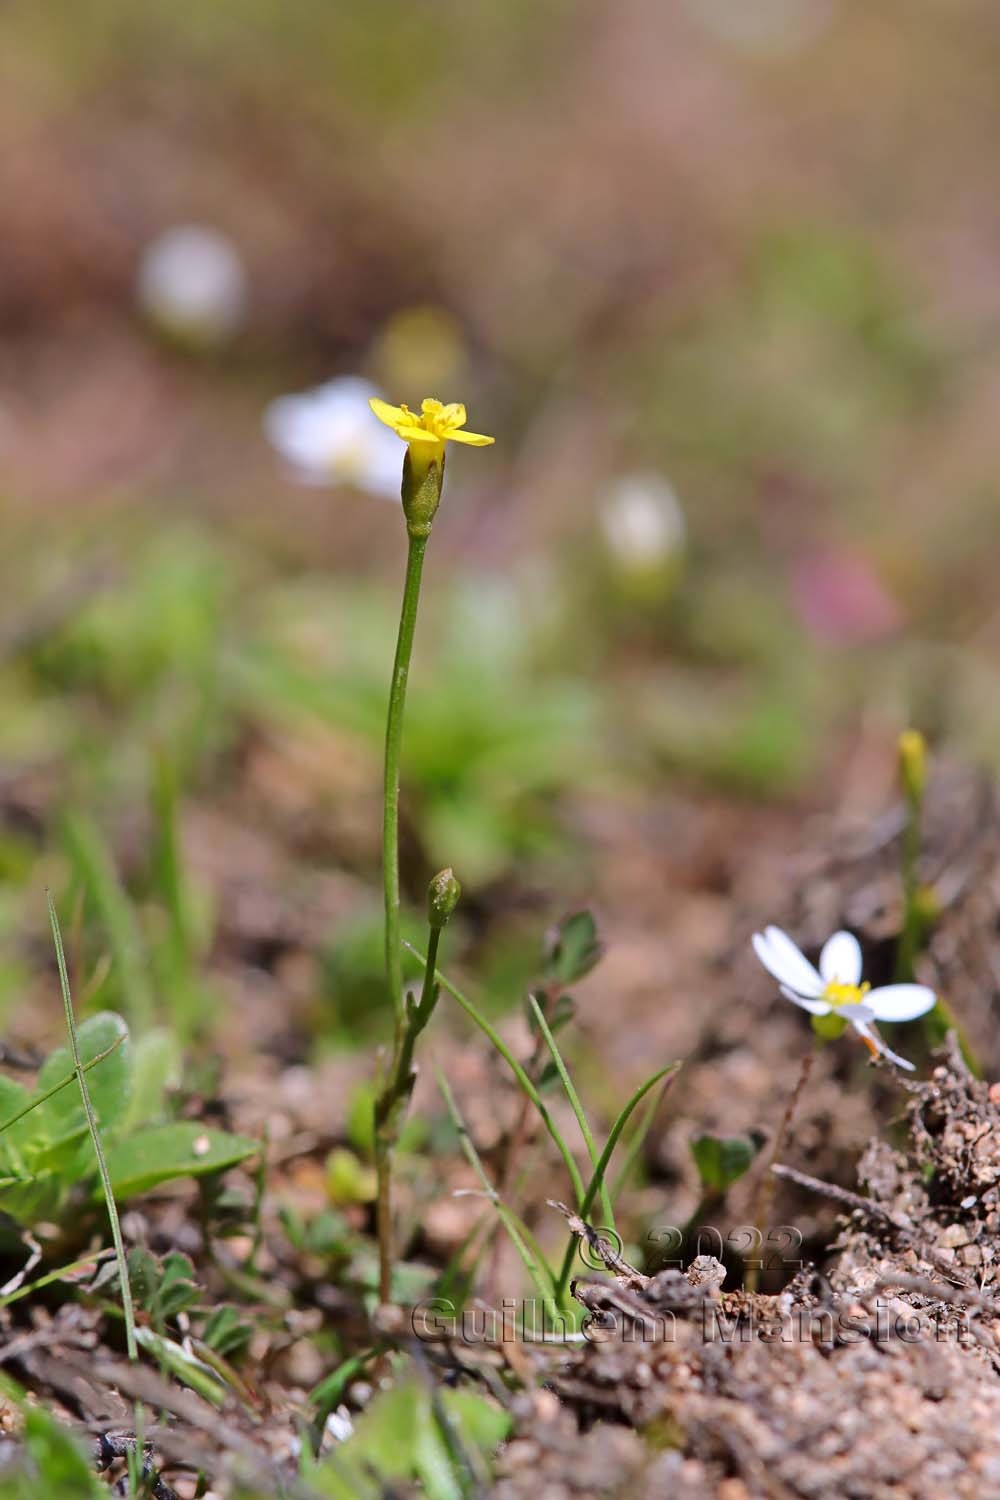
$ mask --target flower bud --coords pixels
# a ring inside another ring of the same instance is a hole
[[[927,749],[924,737],[918,730],[908,729],[901,733],[898,740],[898,752],[901,780],[905,797],[912,803],[919,803],[922,799],[926,785],[927,773]]]
[[[445,926],[456,908],[461,895],[461,887],[451,868],[446,868],[433,877],[428,886],[428,919],[430,927],[435,930],[439,930]]]
[[[412,536],[429,536],[442,491],[445,457],[443,442],[438,445],[424,444],[409,444],[403,462],[401,497],[408,531]],[[415,449],[423,450],[415,454]]]

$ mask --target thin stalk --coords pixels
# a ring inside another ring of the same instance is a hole
[[[533,994],[528,997],[535,1022],[545,1041],[580,1129],[592,1167],[596,1167],[599,1157],[583,1106],[544,1014]],[[614,1231],[615,1225],[613,1207],[606,1183],[602,1177],[600,1188],[602,1213],[605,1226]],[[429,953],[428,962],[432,962]]]
[[[66,1087],[76,1081],[77,1073],[73,1071],[45,1092],[33,1098],[20,1110],[0,1123],[0,1136],[29,1113],[43,1104]],[[124,1031],[110,1046],[103,1050],[83,1065],[83,1073],[88,1072],[112,1054],[127,1039]]]
[[[47,892],[48,907],[57,960],[65,1017],[76,1076],[94,1149],[109,1219],[119,1274],[128,1358],[134,1362],[138,1357],[134,1312],[127,1261],[120,1223],[98,1125],[80,1053],[67,968],[58,918],[51,892]]]
[[[397,1038],[402,1032],[404,1012],[400,926],[399,847],[399,784],[405,701],[427,537],[410,534],[403,595],[386,722],[383,806],[383,871],[385,918],[385,956],[387,983],[393,1005]]]
[[[90,1252],[69,1264],[47,1273],[36,1280],[15,1289],[0,1298],[0,1308],[5,1308],[13,1303],[38,1291],[49,1285],[65,1279],[105,1258],[108,1252],[104,1249]]]
[[[902,843],[903,924],[897,950],[894,978],[900,982],[912,981],[915,962],[921,945],[924,924],[920,903],[919,864],[922,840],[922,803],[919,797],[908,795],[906,799],[906,817]]]
[[[800,1100],[809,1078],[815,1058],[815,1051],[811,1048],[804,1056],[798,1079],[787,1101],[785,1109],[765,1164],[755,1198],[752,1212],[751,1221],[760,1231],[763,1243],[767,1236],[766,1220],[769,1216],[774,1195],[776,1182],[772,1169],[783,1149]],[[760,1272],[760,1262],[749,1262],[743,1283],[745,1290],[752,1293],[757,1291]]]
[[[374,1140],[377,1183],[376,1217],[379,1254],[379,1296],[382,1303],[390,1302],[393,1255],[392,1190],[393,1113],[399,1090],[400,1068],[406,1047],[407,1017],[404,1003],[400,919],[399,840],[400,768],[406,694],[427,537],[410,533],[405,578],[386,720],[383,797],[383,866],[386,980],[394,1015],[393,1053],[388,1076],[376,1099]],[[408,1052],[412,1059],[412,1040]]]
[[[611,1189],[612,1202],[617,1201],[630,1177],[654,1118],[662,1101],[662,1094],[649,1099],[637,1126],[625,1148],[623,1160]]]
[[[413,1055],[416,1038],[430,1019],[437,999],[438,990],[433,978],[441,930],[432,926],[429,936],[428,948],[429,962],[425,974],[419,1002],[404,1013],[401,1027],[397,1029],[388,1075],[378,1089],[374,1109],[374,1147],[377,1185],[376,1212],[379,1259],[379,1297],[384,1304],[391,1299],[391,1277],[394,1252],[392,1214],[392,1157],[413,1083]]]

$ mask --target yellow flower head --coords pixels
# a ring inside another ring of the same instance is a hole
[[[405,404],[397,407],[373,397],[369,403],[374,414],[410,445],[418,445],[426,451],[427,458],[432,460],[436,449],[439,453],[448,440],[475,446],[485,446],[494,443],[493,437],[463,431],[467,418],[465,405],[458,403],[444,404],[433,398],[423,399],[420,414],[412,413]]]
[[[405,404],[397,407],[373,397],[369,403],[374,415],[408,444],[403,468],[402,489],[403,508],[411,535],[427,535],[441,495],[446,442],[452,441],[474,446],[485,446],[494,443],[493,437],[462,431],[467,420],[465,407],[460,403],[444,404],[433,398],[423,399],[420,414],[413,413]]]

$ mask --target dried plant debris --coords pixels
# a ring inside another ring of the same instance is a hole
[[[1000,1089],[972,1078],[953,1043],[928,1083],[911,1085],[908,1155],[873,1141],[860,1164],[861,1192],[856,1194],[796,1173],[801,1189],[831,1195],[841,1211],[839,1240],[823,1270],[803,1266],[781,1294],[770,1296],[723,1290],[724,1268],[710,1257],[641,1281],[609,1263],[610,1276],[591,1274],[573,1287],[588,1313],[586,1341],[551,1356],[544,1392],[514,1403],[515,1431],[501,1463],[499,1495],[561,1497],[596,1493],[724,1497],[864,1497],[981,1496],[1000,1492],[1000,1288],[997,1277],[1000,1170]],[[570,1224],[585,1241],[587,1226]]]

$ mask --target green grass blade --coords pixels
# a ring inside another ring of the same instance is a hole
[[[76,872],[103,928],[107,932],[119,982],[121,1007],[133,1032],[139,1035],[153,1025],[155,1005],[153,987],[145,961],[143,941],[132,904],[121,882],[110,850],[97,825],[82,814],[70,814],[64,823],[64,839]]]
[[[521,1089],[535,1106],[566,1167],[572,1185],[575,1204],[579,1212],[584,1195],[582,1178],[567,1144],[560,1133],[536,1087],[493,1026],[481,1014],[475,1005],[437,969],[436,980],[457,1002],[486,1036],[511,1069]],[[426,969],[427,960],[412,944],[403,944]]]
[[[529,1002],[536,1022],[546,1043],[579,1126],[592,1166],[596,1168],[598,1161],[598,1154],[583,1106],[543,1012],[534,995],[529,995]],[[600,1189],[602,1200],[602,1212],[606,1226],[614,1230],[615,1224],[613,1209],[609,1193],[602,1176]]]
[[[43,1093],[31,1099],[26,1106],[0,1124],[0,1135],[32,1111],[43,1104],[66,1087],[76,1081],[77,1076],[75,1070]],[[82,1066],[82,1072],[87,1073],[112,1054],[126,1039],[128,1033],[123,1033],[110,1046],[99,1053]]]
[[[635,1108],[656,1084],[668,1077],[670,1082],[681,1066],[680,1062],[675,1061],[660,1069],[642,1084],[632,1095],[616,1119],[583,1197],[579,1213],[581,1218],[586,1218],[600,1187],[619,1139]],[[568,1243],[556,1288],[557,1299],[563,1296],[568,1283],[577,1237],[571,1236]]]
[[[17,1301],[53,1283],[58,1282],[97,1262],[109,1252],[102,1250],[92,1251],[69,1264],[47,1273],[34,1281],[18,1288],[0,1298],[0,1308],[4,1308]]]
[[[653,1095],[648,1098],[638,1124],[624,1148],[623,1160],[611,1189],[611,1197],[613,1202],[617,1201],[634,1169],[635,1163],[663,1098],[663,1091],[658,1095]]]
[[[128,1357],[132,1362],[138,1358],[134,1312],[127,1262],[120,1224],[100,1135],[80,1054],[69,980],[58,917],[51,893],[47,891],[47,901],[58,968],[66,1022],[74,1065],[97,1162],[107,1209],[120,1278],[123,1316],[125,1320]]]
[[[486,1195],[504,1226],[527,1271],[544,1300],[554,1292],[554,1277],[529,1229],[519,1217],[505,1205],[489,1180],[444,1074],[436,1067],[435,1074],[450,1117],[459,1137],[460,1148],[479,1179]]]

